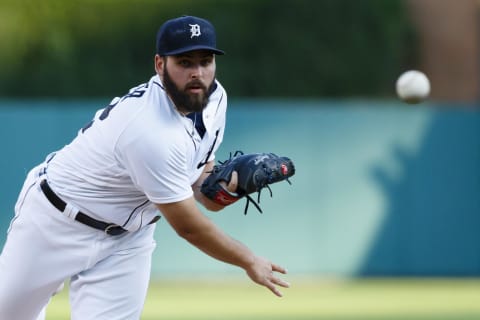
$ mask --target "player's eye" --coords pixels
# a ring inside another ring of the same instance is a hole
[[[213,60],[212,58],[208,58],[206,59],[202,59],[201,62],[200,62],[203,67],[210,66],[208,65],[212,64]]]
[[[179,60],[178,63],[180,66],[185,67],[189,67],[191,66],[191,62],[189,60],[183,59],[181,60]]]

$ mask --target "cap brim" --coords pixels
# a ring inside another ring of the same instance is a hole
[[[188,52],[198,50],[205,50],[210,51],[217,55],[223,55],[226,53],[223,51],[209,46],[205,46],[200,45],[196,46],[192,46],[186,47],[180,49],[169,51],[162,54],[166,56],[173,55],[177,55]]]

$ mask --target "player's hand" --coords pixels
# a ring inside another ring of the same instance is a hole
[[[285,274],[288,272],[284,268],[271,262],[264,258],[256,256],[253,262],[246,270],[247,274],[252,280],[258,284],[266,287],[279,297],[283,296],[281,292],[278,290],[277,286],[287,288],[291,287],[289,283],[277,277],[275,273],[276,272],[283,274]]]
[[[224,181],[222,181],[219,183],[229,191],[229,192],[236,193],[236,192],[238,185],[238,175],[237,171],[233,171],[231,175],[231,178],[229,183],[228,184]]]
[[[210,199],[209,199],[202,194],[204,193],[198,192],[198,199],[202,199],[201,203],[209,210],[213,212],[217,212],[223,209],[225,206],[215,202]],[[231,175],[230,183],[226,184],[228,183],[224,181],[219,182],[222,186],[230,192],[232,193],[236,193],[236,191],[238,184],[238,173],[234,170]]]

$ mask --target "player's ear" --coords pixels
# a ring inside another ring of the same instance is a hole
[[[155,69],[157,74],[162,76],[164,71],[165,59],[159,55],[157,54],[156,54],[154,59]]]

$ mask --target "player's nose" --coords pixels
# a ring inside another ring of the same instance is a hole
[[[200,64],[196,64],[191,68],[190,77],[192,79],[198,79],[202,77],[203,73],[203,69],[201,65]]]

